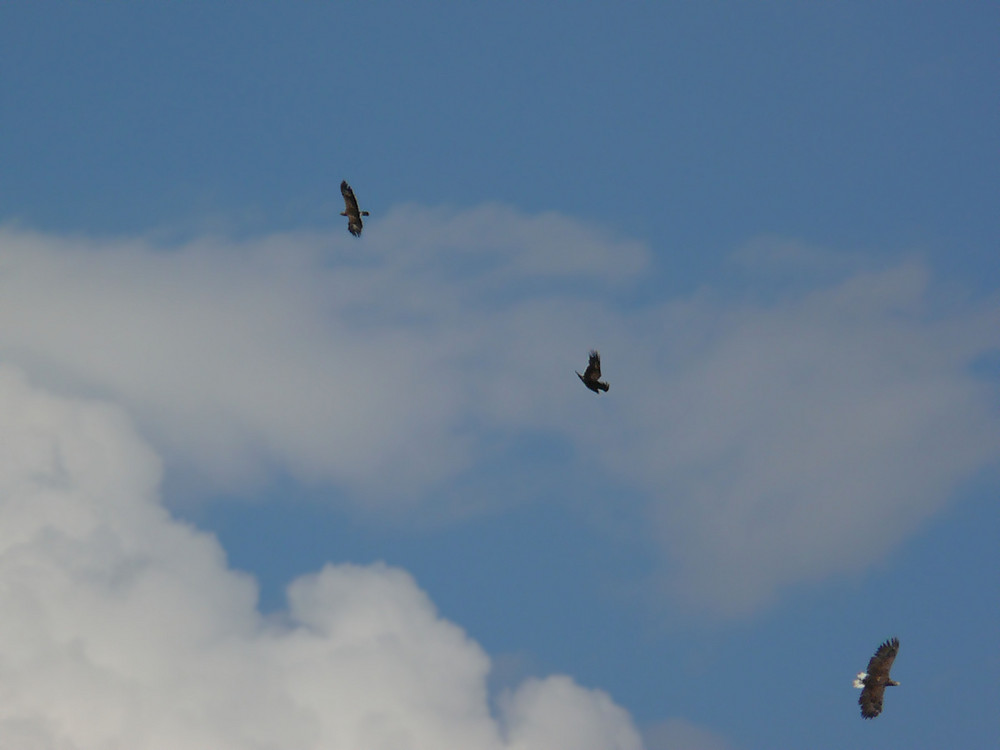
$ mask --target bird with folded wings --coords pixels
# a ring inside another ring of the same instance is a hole
[[[576,373],[586,387],[596,393],[609,390],[609,383],[600,381],[601,375],[601,363],[599,353],[595,350],[591,350],[589,354],[589,362],[584,374]]]

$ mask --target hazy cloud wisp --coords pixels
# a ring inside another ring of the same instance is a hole
[[[995,389],[970,373],[973,361],[996,348],[996,307],[941,302],[929,273],[917,263],[850,274],[837,262],[838,279],[760,301],[726,299],[713,290],[645,306],[624,307],[615,300],[652,267],[647,249],[558,215],[525,216],[495,205],[457,213],[408,206],[372,223],[364,243],[303,232],[237,243],[210,236],[167,251],[140,240],[106,242],[2,230],[0,239],[0,355],[61,392],[95,394],[124,406],[173,470],[193,472],[222,487],[247,487],[277,467],[304,481],[336,484],[357,508],[424,513],[450,496],[450,484],[475,472],[498,436],[553,435],[574,447],[574,471],[639,492],[640,535],[659,552],[670,598],[725,615],[753,612],[786,586],[859,570],[877,561],[947,502],[962,482],[996,461],[1000,444]],[[596,401],[572,376],[593,345],[601,349],[612,392]],[[597,494],[572,499],[585,507],[606,506],[615,498]]]

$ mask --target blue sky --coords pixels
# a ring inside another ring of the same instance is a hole
[[[0,727],[25,748],[619,748],[737,750],[886,744],[919,748],[995,746],[1000,685],[997,469],[1000,456],[1000,323],[997,5],[989,3],[210,3],[36,2],[3,5],[0,31],[0,453],[0,581],[9,622],[0,627]],[[879,642],[895,634],[903,642],[883,717],[863,723],[850,683]],[[347,235],[337,183],[347,178],[370,215],[361,240]],[[595,397],[575,380],[590,348],[600,348],[610,392]]]

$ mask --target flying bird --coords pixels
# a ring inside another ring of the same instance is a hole
[[[605,382],[600,382],[601,372],[600,354],[595,350],[591,350],[589,354],[589,362],[584,374],[576,373],[586,387],[596,393],[602,390],[606,392],[609,390],[609,384]]]
[[[900,684],[889,677],[891,667],[899,649],[899,642],[896,637],[881,644],[869,662],[866,672],[859,672],[853,683],[854,687],[863,689],[858,700],[863,718],[870,719],[879,715],[882,710],[883,699],[885,688],[889,686],[896,686]]]
[[[346,181],[342,181],[340,187],[345,203],[345,210],[339,215],[348,217],[348,231],[357,238],[361,235],[363,227],[362,216],[369,216],[369,211],[359,211],[359,206],[352,189]]]

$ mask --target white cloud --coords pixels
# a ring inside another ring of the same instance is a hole
[[[500,703],[507,722],[507,734],[512,747],[518,750],[542,750],[563,745],[586,750],[608,747],[637,749],[642,747],[641,739],[625,711],[615,705],[607,695],[599,691],[583,692],[567,677],[551,677],[544,680],[530,679],[516,691],[506,695]]]
[[[720,736],[706,729],[679,718],[672,718],[646,728],[643,732],[646,747],[650,750],[731,750],[732,745]]]
[[[338,482],[369,499],[392,503],[416,496],[470,464],[476,446],[470,432],[484,410],[490,420],[510,407],[523,416],[539,398],[519,385],[560,365],[550,353],[567,345],[546,343],[534,326],[547,301],[509,300],[510,280],[550,276],[568,278],[630,275],[644,264],[645,252],[634,243],[608,241],[559,216],[521,217],[497,206],[457,215],[402,209],[390,215],[380,229],[381,244],[309,235],[284,235],[238,245],[211,237],[172,251],[159,251],[140,241],[107,242],[0,231],[0,355],[53,383],[81,387],[124,404],[173,464],[196,470],[225,487],[253,481],[267,464],[284,467],[302,480]],[[568,321],[572,306],[554,310],[548,325]],[[587,345],[581,340],[572,350],[576,362]],[[516,355],[527,332],[536,339]],[[540,356],[522,368],[531,352]]]
[[[21,374],[3,366],[0,379],[0,610],[0,734],[11,747],[53,750],[276,750],[287,747],[344,750],[555,748],[578,750],[579,726],[589,727],[587,747],[632,749],[641,747],[627,714],[602,693],[581,688],[566,678],[532,681],[515,690],[497,718],[490,714],[486,686],[489,657],[456,626],[443,620],[406,572],[384,566],[329,566],[290,585],[288,613],[280,620],[264,620],[256,609],[256,588],[251,578],[228,569],[216,539],[171,519],[156,500],[160,462],[135,434],[119,408],[96,401],[52,396],[29,384]]]
[[[863,569],[884,556],[951,499],[958,484],[998,458],[1000,423],[994,408],[996,387],[976,380],[968,371],[975,358],[995,345],[996,311],[934,311],[926,274],[920,267],[902,266],[891,271],[861,274],[843,283],[770,306],[750,305],[730,308],[699,302],[688,308],[665,310],[660,321],[669,341],[636,367],[661,373],[658,396],[628,404],[627,430],[610,437],[621,473],[641,480],[660,497],[649,506],[657,537],[671,561],[673,589],[698,606],[726,613],[747,613],[770,601],[783,586]]]
[[[611,512],[645,520],[639,533],[658,549],[670,599],[726,615],[753,612],[788,586],[863,569],[878,561],[948,502],[962,482],[997,460],[1000,435],[995,389],[970,375],[970,364],[996,346],[997,309],[941,296],[919,264],[850,274],[844,264],[808,255],[812,285],[771,300],[758,293],[735,301],[710,290],[661,304],[623,307],[615,300],[650,269],[648,251],[558,215],[526,216],[498,206],[453,213],[409,206],[372,223],[362,242],[348,236],[282,235],[240,243],[209,237],[167,252],[140,241],[106,242],[0,230],[0,356],[67,393],[94,393],[124,406],[173,471],[197,473],[228,488],[246,486],[280,467],[301,481],[337,484],[346,490],[336,497],[392,515],[408,509],[427,515],[449,504],[510,503],[509,487],[492,498],[486,485],[465,493],[454,490],[489,458],[493,444],[533,432],[552,435],[575,447],[577,475],[619,483],[639,505]],[[601,349],[611,393],[598,397],[583,390],[573,375],[593,345]],[[772,271],[796,248],[753,246]],[[618,498],[593,494],[572,501],[608,513]],[[816,282],[832,268],[840,281]]]

